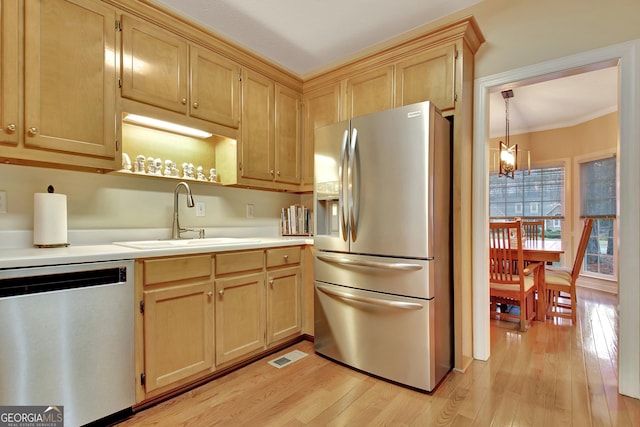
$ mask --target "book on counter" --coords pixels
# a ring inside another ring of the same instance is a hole
[[[300,205],[293,205],[281,209],[281,235],[312,235],[312,214],[310,210],[304,206]]]

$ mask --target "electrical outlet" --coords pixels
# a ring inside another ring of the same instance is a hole
[[[196,216],[199,217],[203,217],[206,215],[205,204],[204,202],[196,202]]]
[[[254,218],[255,214],[255,206],[252,204],[247,204],[246,207],[246,217],[249,218]]]
[[[0,191],[0,213],[7,213],[7,199],[6,192],[4,191]]]

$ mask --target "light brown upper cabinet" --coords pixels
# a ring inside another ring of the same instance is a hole
[[[236,64],[213,52],[196,46],[190,46],[190,71],[191,75],[190,94],[190,112],[191,116],[235,128],[239,127],[240,109],[240,67]]]
[[[239,182],[243,184],[274,188],[287,189],[287,184],[293,184],[289,189],[296,189],[301,181],[301,94],[275,83],[267,77],[252,71],[244,70],[242,81],[242,114],[241,137],[239,151],[241,160],[239,166],[241,178]],[[264,181],[258,184],[252,180]]]
[[[294,184],[300,184],[302,175],[301,168],[302,155],[301,138],[301,110],[302,98],[301,94],[284,86],[276,84],[275,89],[275,143],[274,147],[275,165],[275,181]]]
[[[242,121],[241,138],[239,151],[241,160],[239,166],[241,178],[245,178],[271,181],[274,177],[274,124],[273,120],[274,98],[274,82],[258,73],[244,70],[242,81]]]
[[[151,24],[123,15],[122,23],[122,96],[134,100],[186,114],[187,110],[188,68],[188,45],[186,41],[175,35]]]
[[[303,184],[310,187],[306,190],[312,191],[311,185],[314,183],[314,144],[315,128],[338,122],[340,118],[340,84],[338,83],[305,93],[304,100],[305,116],[303,162]]]
[[[122,19],[122,96],[126,98],[191,116],[200,119],[234,128],[239,127],[240,108],[239,91],[240,68],[237,64],[205,48],[192,44],[172,33],[149,23],[124,15]]]
[[[347,79],[347,110],[348,118],[352,118],[375,112],[382,111],[393,107],[394,100],[393,95],[393,66],[386,66],[356,75]]]
[[[1,55],[0,68],[0,87],[2,91],[0,95],[0,137],[2,142],[18,145],[19,109],[19,59],[18,55],[19,31],[18,19],[19,15],[17,0],[3,0],[0,4],[1,29],[0,34],[0,51]]]
[[[2,1],[2,84],[2,138],[13,145],[0,147],[0,157],[9,162],[14,158],[25,164],[46,164],[65,165],[75,168],[115,169],[116,163],[115,99],[116,95],[116,15],[114,10],[102,3],[88,0],[28,1],[22,2]],[[24,87],[20,86],[21,60],[19,42],[24,36]],[[18,10],[24,4],[24,22],[20,22]],[[22,97],[24,101],[24,113],[15,107]]]
[[[396,101],[395,105],[400,106],[430,100],[442,111],[449,110],[455,108],[455,88],[454,84],[455,72],[456,45],[451,45],[430,50],[426,52],[412,56],[396,64],[396,89],[395,93]]]

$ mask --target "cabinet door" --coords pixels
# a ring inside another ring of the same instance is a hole
[[[239,126],[240,98],[240,66],[210,51],[191,45],[190,50],[191,93],[190,100],[190,115],[201,119],[236,128]]]
[[[371,113],[381,111],[392,108],[394,100],[393,95],[393,66],[386,66],[363,73],[348,79],[347,82],[347,108],[348,118],[352,118]]]
[[[324,88],[318,89],[308,93],[304,97],[305,118],[304,123],[303,174],[303,184],[313,184],[314,180],[314,144],[315,128],[334,123],[339,122],[340,106],[340,84],[335,84]]]
[[[144,318],[144,329],[146,393],[204,371],[208,371],[213,365],[213,326],[212,285],[209,281],[195,284],[169,287],[144,292],[145,309]]]
[[[244,70],[242,81],[242,101],[241,144],[241,177],[273,181],[275,172],[274,159],[274,131],[273,116],[274,94],[274,83],[269,79],[259,74]]]
[[[125,14],[122,18],[122,96],[127,98],[170,110],[187,114],[187,94],[188,74],[187,70],[188,56],[188,46],[186,41],[175,35],[150,24],[135,19]]]
[[[215,319],[216,361],[217,365],[225,363],[255,351],[265,348],[265,306],[264,273],[256,273],[256,274],[219,279],[215,283],[216,298],[215,309]]]
[[[301,269],[297,267],[292,268],[268,271],[267,298],[267,344],[270,345],[283,339],[288,338],[300,333],[302,328],[301,313]]]
[[[88,0],[69,0],[51,1],[32,0],[24,2],[25,12],[25,146],[111,158],[115,158],[115,98],[116,86],[115,11],[99,2]]]
[[[301,179],[301,105],[302,100],[301,94],[281,85],[276,85],[275,100],[275,180],[281,182],[296,184],[301,184]]]
[[[17,145],[18,141],[19,111],[19,76],[18,45],[19,41],[18,28],[18,21],[19,13],[17,0],[3,0],[0,4],[0,17],[2,26],[0,30],[0,52],[1,56],[0,67],[0,141],[6,143]]]
[[[412,56],[411,58],[396,64],[396,107],[429,100],[433,102],[441,111],[455,108],[455,90],[454,86],[455,66],[455,44],[441,48],[434,49],[424,53]]]

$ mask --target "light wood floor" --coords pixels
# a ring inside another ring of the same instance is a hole
[[[492,356],[488,362],[475,361],[463,375],[452,371],[432,394],[422,393],[367,376],[314,354],[312,342],[301,342],[278,354],[298,349],[310,355],[281,369],[266,364],[278,355],[273,355],[191,391],[136,414],[117,426],[304,426],[375,426],[640,426],[640,401],[617,394],[618,317],[616,296],[594,291],[582,290],[578,294],[578,325],[573,326],[565,319],[537,322],[525,333],[516,332],[511,324],[495,321],[491,325]]]

